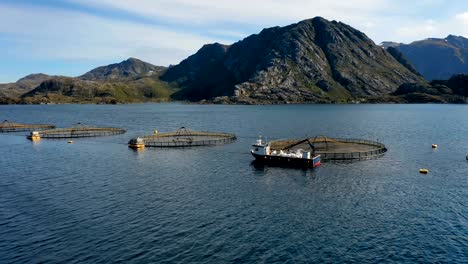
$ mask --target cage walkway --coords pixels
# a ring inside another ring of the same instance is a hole
[[[129,146],[134,148],[149,147],[182,147],[205,146],[225,144],[233,142],[237,138],[234,134],[214,132],[209,132],[195,131],[182,127],[177,130],[173,132],[163,133],[159,133],[156,129],[153,135],[138,137],[133,139],[128,142]]]
[[[56,127],[55,125],[47,124],[26,124],[14,123],[7,120],[4,120],[0,125],[0,132],[6,133],[11,132],[20,132],[37,130],[52,129]]]

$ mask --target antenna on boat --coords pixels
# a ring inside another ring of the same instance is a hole
[[[262,144],[262,132],[258,132],[258,139],[256,140],[256,144],[260,144],[258,145]]]

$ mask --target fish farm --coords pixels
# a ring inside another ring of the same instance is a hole
[[[285,150],[295,152],[298,150],[307,150],[312,151],[311,146],[312,145],[316,154],[320,155],[322,160],[353,160],[366,159],[382,155],[388,150],[385,145],[379,142],[375,141],[356,139],[333,138],[322,136],[313,138],[305,139],[284,139],[271,141],[270,144],[272,150]],[[291,148],[288,146],[294,146]]]
[[[20,132],[38,130],[51,129],[55,128],[55,125],[47,124],[24,124],[14,123],[7,120],[6,120],[1,123],[0,124],[0,132],[5,132],[3,133],[12,132]]]
[[[237,137],[233,134],[213,132],[209,132],[195,131],[182,127],[177,130],[173,132],[163,133],[159,133],[156,129],[153,135],[140,137],[135,138],[129,141],[128,145],[132,148],[155,147],[182,147],[205,146],[225,144],[233,142]]]
[[[52,129],[39,131],[35,131],[31,132],[31,135],[27,137],[31,139],[48,138],[75,138],[90,137],[109,136],[113,135],[122,134],[126,132],[126,130],[120,128],[106,127],[94,127],[83,125],[79,123],[79,124],[73,127],[67,128]]]

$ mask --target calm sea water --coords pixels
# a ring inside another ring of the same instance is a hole
[[[25,138],[25,133],[0,135],[0,263],[101,263],[118,262],[141,263],[182,263],[335,262],[377,263],[388,262],[416,263],[433,262],[468,263],[468,160],[468,105],[330,105],[240,106],[163,104],[138,104],[134,105],[84,105],[0,106],[0,118],[25,123],[52,123],[65,128],[79,122],[91,125],[124,127],[128,133],[119,136],[73,140],[75,144],[67,144],[66,140],[42,140],[35,144]],[[380,140],[387,145],[389,152],[377,159],[348,163],[344,162],[326,163],[314,170],[254,166],[248,151],[259,131],[270,139],[322,135]],[[136,152],[125,146],[130,138],[149,133],[154,130],[170,131],[182,126],[202,130],[231,132],[239,135],[236,142],[224,146],[178,149],[147,149]],[[418,174],[419,168],[429,168],[430,174]],[[433,142],[440,146],[437,150],[430,149]]]

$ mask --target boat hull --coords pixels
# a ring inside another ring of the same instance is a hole
[[[316,156],[311,159],[295,158],[278,156],[266,155],[259,155],[252,152],[251,153],[255,158],[257,162],[261,162],[261,163],[281,166],[304,167],[311,168],[316,167],[321,165],[321,162],[320,155]]]

